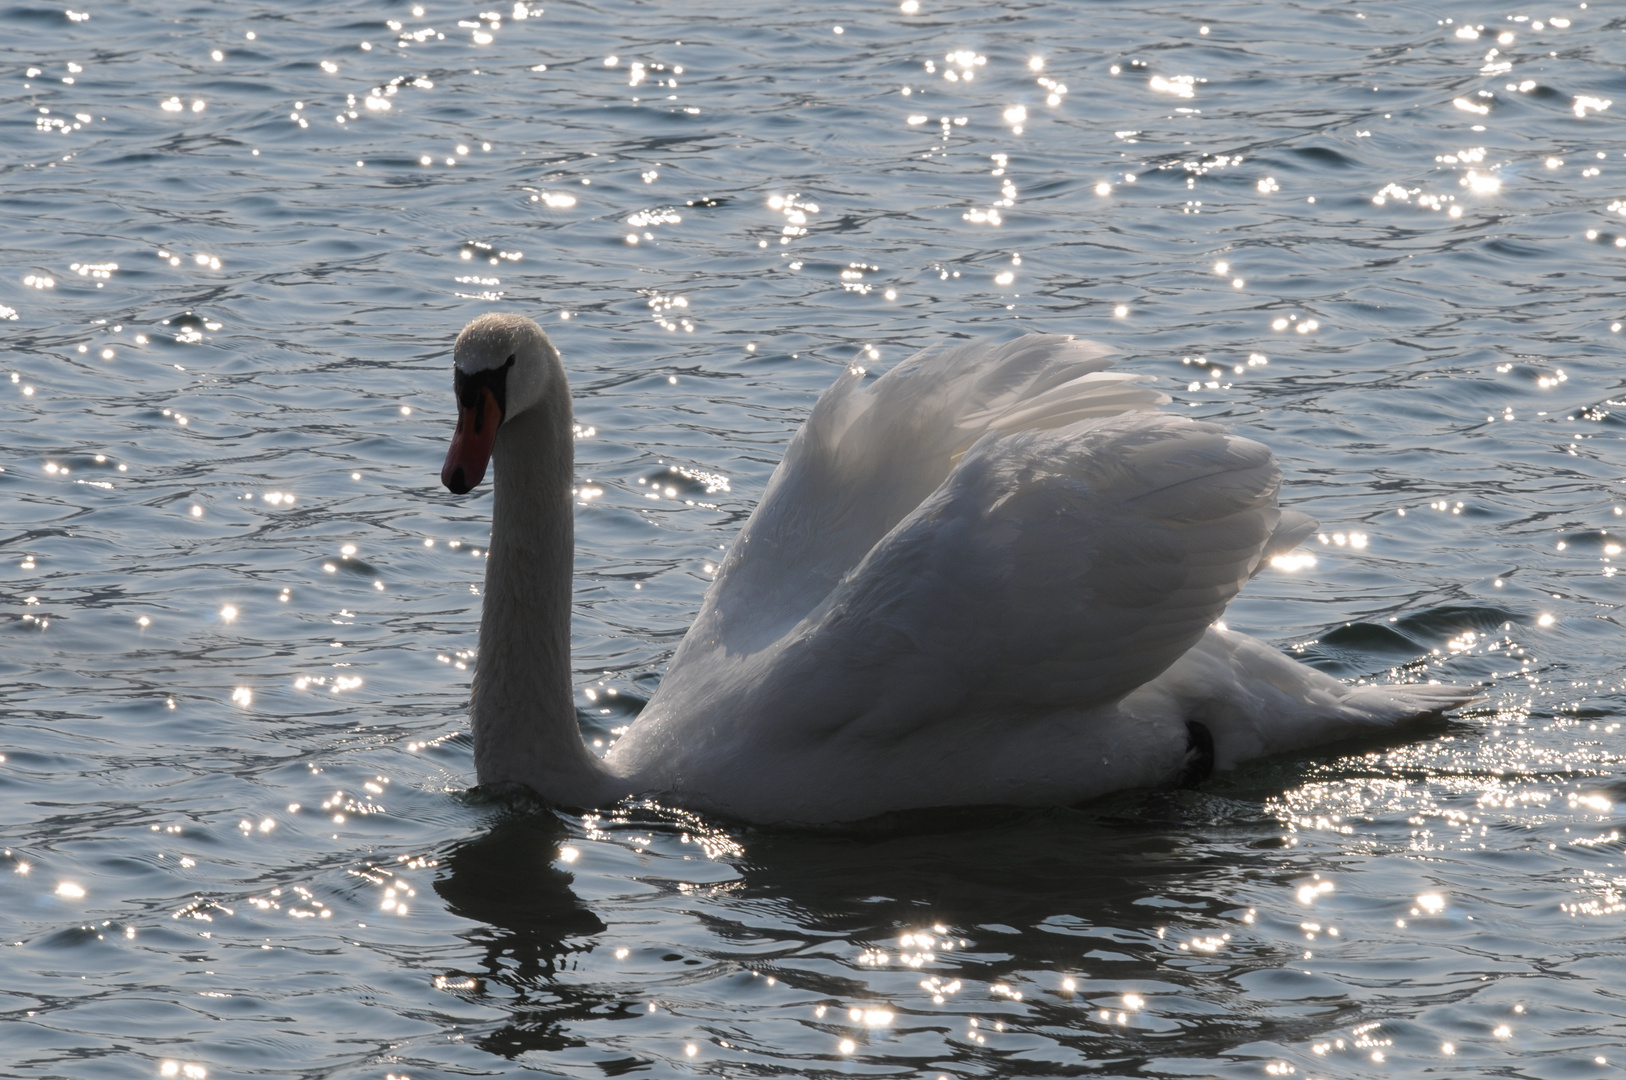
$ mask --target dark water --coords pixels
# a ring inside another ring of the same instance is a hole
[[[1616,1076],[1626,1061],[1622,732],[1623,282],[1626,278],[1626,21],[1617,5],[960,3],[556,3],[501,9],[409,4],[19,4],[1,9],[0,273],[0,628],[0,1074],[19,1077],[464,1076],[533,1071],[562,1076]],[[473,800],[465,702],[490,497],[452,498],[434,482],[452,422],[448,348],[464,321],[494,307],[540,318],[566,354],[579,406],[579,547],[574,655],[589,739],[629,720],[696,610],[715,554],[734,534],[815,394],[850,362],[881,368],[946,335],[1066,331],[1110,340],[1195,416],[1218,417],[1275,448],[1288,476],[1283,501],[1323,521],[1312,564],[1260,576],[1226,619],[1342,676],[1482,682],[1484,704],[1400,741],[1262,763],[1191,792],[1136,794],[1077,811],[922,815],[839,836],[752,831],[639,806],[587,819]]]

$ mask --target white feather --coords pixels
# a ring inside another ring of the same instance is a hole
[[[1226,605],[1271,556],[1289,550],[1317,527],[1307,515],[1277,509],[1279,471],[1268,448],[1215,426],[1156,411],[1168,399],[1137,377],[1114,372],[1102,346],[1051,335],[1031,335],[1003,345],[967,344],[917,354],[876,380],[849,371],[819,399],[724,562],[656,695],[601,761],[583,754],[555,687],[566,602],[540,582],[537,567],[560,552],[537,547],[526,522],[553,498],[531,482],[517,504],[501,498],[534,449],[503,438],[558,442],[549,454],[568,453],[568,436],[527,420],[499,430],[501,488],[493,534],[475,716],[476,757],[483,780],[519,780],[558,800],[591,805],[638,792],[755,821],[817,823],[857,819],[900,808],[991,803],[1056,804],[1180,778],[1191,757],[1190,723],[1211,733],[1218,768],[1464,704],[1473,693],[1452,687],[1348,687],[1244,636],[1213,627]],[[548,669],[522,662],[528,653],[550,658]]]

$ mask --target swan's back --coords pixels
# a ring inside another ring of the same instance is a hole
[[[755,821],[847,821],[903,807],[1005,803],[1059,804],[1188,775],[1197,729],[1208,749],[1197,770],[1313,744],[1466,702],[1473,693],[1440,686],[1360,693],[1241,636],[1210,628],[1252,574],[1315,528],[1310,517],[1277,509],[1280,472],[1268,448],[1214,425],[1156,411],[1167,399],[1136,378],[1112,372],[1100,346],[1039,334],[1002,345],[970,345],[916,355],[871,383],[851,371],[822,396],[727,558],[658,691],[606,760],[631,785]]]

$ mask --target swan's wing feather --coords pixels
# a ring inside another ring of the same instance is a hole
[[[1155,409],[1169,399],[1146,385],[1145,378],[1106,371],[1112,362],[1105,346],[1064,336],[1032,334],[998,346],[979,342],[921,351],[877,379],[865,381],[862,371],[847,371],[827,390],[789,446],[758,507],[723,562],[691,633],[674,661],[674,668],[700,651],[747,655],[775,642],[816,608],[871,549],[943,482],[962,457],[986,433],[1058,428],[1088,418]]]
[[[1083,706],[1111,701],[1158,675],[1196,642],[1257,567],[1277,527],[1279,472],[1268,448],[1210,425],[1165,415],[1138,413],[1040,431],[985,436],[940,487],[881,541],[799,630],[774,681],[786,686],[828,671],[842,674],[820,685],[822,723],[868,738],[901,737],[943,715],[1007,714],[1046,705]]]

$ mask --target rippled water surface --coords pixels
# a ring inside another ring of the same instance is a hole
[[[452,3],[73,3],[0,9],[0,431],[0,1074],[19,1077],[620,1075],[1610,1077],[1626,1063],[1623,644],[1622,282],[1626,259],[1626,23],[1614,3],[898,3],[560,2],[489,9]],[[727,546],[817,392],[850,363],[880,369],[946,336],[1066,331],[1108,340],[1192,415],[1218,418],[1274,447],[1285,469],[1284,501],[1323,522],[1298,568],[1262,574],[1226,619],[1341,676],[1481,683],[1483,704],[1390,742],[1260,763],[1189,792],[1139,793],[1073,811],[924,814],[840,834],[769,832],[632,805],[589,818],[474,797],[465,707],[491,503],[435,483],[452,423],[448,346],[465,320],[495,307],[538,317],[564,351],[578,402],[576,682],[587,738],[605,739],[653,688]]]

